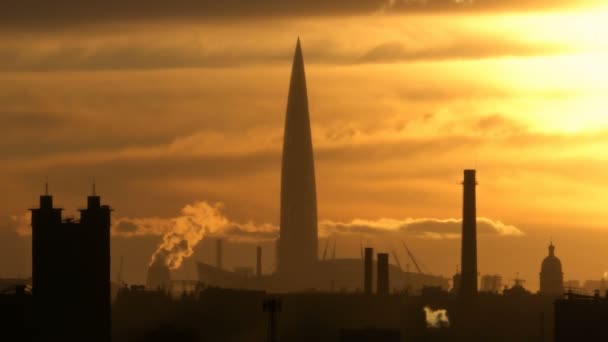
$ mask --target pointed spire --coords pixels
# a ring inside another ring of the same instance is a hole
[[[96,196],[96,185],[95,178],[93,178],[92,187],[92,196]]]
[[[281,205],[279,259],[279,273],[287,273],[296,278],[303,277],[302,282],[307,281],[304,270],[312,268],[318,259],[318,236],[316,188],[312,139],[304,63],[301,42],[298,37],[295,49],[288,94],[284,136],[281,181]],[[324,253],[325,257],[327,249],[331,250],[329,238]]]
[[[49,196],[49,187],[48,176],[47,176],[45,181],[44,194],[45,196]]]

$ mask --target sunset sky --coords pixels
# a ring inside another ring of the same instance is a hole
[[[385,251],[395,250],[405,264],[405,253],[399,240],[405,240],[432,273],[451,277],[460,261],[459,223],[452,220],[461,218],[462,169],[478,169],[478,215],[484,218],[478,237],[480,274],[501,274],[509,284],[518,272],[532,291],[537,289],[541,262],[551,238],[564,268],[564,279],[599,279],[608,269],[608,41],[608,4],[602,0],[292,0],[244,0],[108,1],[90,4],[79,1],[9,0],[0,13],[0,207],[0,277],[29,276],[31,259],[26,210],[36,205],[47,177],[56,203],[72,215],[85,204],[94,178],[103,201],[114,208],[113,277],[123,256],[126,281],[143,283],[148,262],[165,232],[184,207],[195,208],[222,203],[220,211],[232,228],[218,234],[228,239],[225,266],[254,265],[255,243],[264,245],[264,272],[272,272],[279,203],[281,151],[289,78],[296,39],[300,36],[306,67],[316,169],[321,251],[329,238],[337,244],[337,257],[358,257],[361,242]],[[208,234],[175,276],[195,278],[193,261],[213,262],[213,234]]]

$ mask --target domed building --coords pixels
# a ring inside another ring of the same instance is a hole
[[[549,249],[549,255],[543,260],[540,275],[540,293],[544,295],[551,295],[560,296],[564,294],[563,281],[563,275],[561,262],[554,254],[555,248],[551,242]]]

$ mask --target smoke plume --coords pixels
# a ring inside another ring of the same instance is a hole
[[[211,204],[203,200],[183,207],[179,216],[172,218],[149,217],[145,218],[132,218],[124,217],[114,220],[111,231],[114,237],[128,238],[142,236],[162,236],[162,240],[150,260],[150,265],[160,263],[172,269],[180,268],[184,260],[193,255],[195,247],[207,236],[220,237],[230,241],[256,243],[274,241],[279,236],[279,227],[269,223],[257,224],[253,222],[241,223],[232,221],[223,214],[223,203]],[[392,238],[402,236],[436,239],[451,239],[460,237],[461,219],[414,218],[398,219],[382,218],[377,220],[356,219],[346,222],[323,220],[319,222],[319,237],[325,237],[339,235],[351,235]],[[479,235],[506,236],[524,236],[523,232],[517,227],[484,217],[477,219]],[[21,236],[31,236],[31,213],[24,214],[10,216],[6,225]]]
[[[442,309],[434,310],[427,306],[424,307],[426,322],[428,328],[444,328],[449,327],[450,324],[448,315],[446,309]]]
[[[164,235],[161,243],[151,258],[150,265],[157,263],[163,263],[171,269],[176,269],[181,267],[183,260],[191,256],[194,252],[193,248],[208,234],[216,234],[229,224],[227,218],[221,213],[222,205],[220,204],[211,205],[205,202],[197,202],[183,208],[180,216],[172,220],[171,224],[168,231]]]

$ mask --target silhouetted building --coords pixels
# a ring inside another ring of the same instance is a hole
[[[401,342],[401,334],[399,330],[368,329],[362,330],[341,330],[339,342]]]
[[[502,289],[502,277],[499,275],[483,275],[481,278],[481,291],[484,292],[499,293]]]
[[[608,297],[600,297],[598,290],[594,296],[579,295],[572,293],[568,293],[565,299],[560,299],[555,302],[555,342],[570,341],[608,341],[608,330],[605,325],[608,320]]]
[[[317,262],[314,269],[306,274],[308,289],[315,289],[319,291],[338,290],[342,292],[364,292],[364,264],[360,258],[350,259],[332,259]],[[233,271],[219,269],[213,265],[197,262],[198,280],[206,285],[237,289],[265,290],[272,292],[293,292],[293,288],[287,288],[279,274],[266,274],[261,277],[255,277],[245,278]],[[409,289],[410,293],[419,293],[424,286],[439,286],[447,290],[449,286],[448,279],[438,276],[409,272],[405,272],[395,265],[389,263],[389,289]],[[370,281],[374,288],[376,281],[376,268],[374,264]]]
[[[294,59],[288,97],[285,126],[282,164],[281,195],[280,235],[278,272],[285,282],[303,288],[307,287],[308,272],[312,270],[318,258],[318,239],[316,190],[314,162],[304,64],[301,46],[298,38]]]
[[[461,271],[460,292],[461,298],[471,298],[477,294],[477,249],[476,226],[476,189],[477,183],[475,170],[464,170],[463,193],[463,211],[462,226]]]
[[[519,297],[528,296],[532,294],[531,292],[526,289],[523,285],[525,281],[525,280],[517,278],[516,276],[516,279],[514,279],[514,284],[511,288],[506,287],[503,291],[503,295],[506,297]]]
[[[560,296],[564,294],[562,265],[559,259],[555,256],[554,252],[555,248],[551,242],[549,249],[549,255],[543,260],[540,275],[540,293],[546,295],[551,295]]]
[[[566,280],[568,281],[564,281],[564,289],[566,292],[570,291],[581,294],[584,290],[581,286],[581,284],[579,280]]]
[[[377,253],[377,293],[381,295],[385,295],[389,293],[389,265],[388,261],[389,257],[388,253]]]
[[[34,341],[34,330],[36,327],[32,325],[33,299],[29,286],[27,286],[20,281],[9,286],[4,286],[0,287],[0,324],[2,336],[7,340],[24,341]]]
[[[70,219],[62,220],[62,209],[53,207],[53,198],[48,193],[40,197],[40,207],[32,210],[32,259],[33,291],[35,310],[35,321],[46,340],[83,341],[110,341],[111,294],[110,283],[110,224],[111,210],[109,206],[101,205],[100,197],[94,193],[88,197],[88,208],[80,210],[80,222]]]
[[[586,294],[592,294],[597,290],[598,290],[602,293],[603,293],[607,290],[606,283],[605,279],[603,278],[600,280],[586,280],[583,285],[583,289]]]
[[[370,295],[368,294],[372,294],[373,267],[373,248],[365,248],[364,261],[364,293]]]

